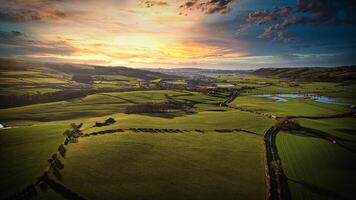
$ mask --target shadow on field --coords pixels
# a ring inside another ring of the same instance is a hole
[[[346,200],[348,199],[341,195],[337,193],[335,193],[335,192],[318,186],[307,182],[302,180],[300,181],[295,180],[288,178],[288,181],[290,181],[301,186],[305,189],[313,193],[317,194],[321,196],[334,198],[335,199]]]
[[[330,134],[316,129],[302,127],[298,130],[290,130],[289,132],[292,134],[305,137],[312,137],[322,139],[332,143],[333,144],[337,145],[342,148],[351,152],[356,153],[356,141],[351,140],[336,136]]]
[[[122,97],[114,96],[116,95],[112,95],[105,93],[107,94],[102,94],[100,95],[107,96],[113,98],[119,99],[127,102],[133,104],[139,104],[136,102]]]
[[[180,112],[164,112],[160,113],[137,113],[138,115],[142,115],[152,117],[157,117],[162,118],[173,119],[173,118],[187,115],[186,113]]]
[[[335,129],[333,130],[339,131],[343,133],[351,135],[356,136],[356,130],[352,129],[342,128],[337,128],[339,129]]]

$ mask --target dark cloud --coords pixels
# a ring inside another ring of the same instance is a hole
[[[311,23],[350,23],[355,24],[356,22],[355,14],[356,2],[353,0],[337,0],[339,1],[331,0],[297,0],[296,13],[301,13],[310,14],[310,16],[306,17],[304,22]]]
[[[280,31],[276,33],[276,35],[275,40],[284,42],[285,43],[292,42],[290,41],[294,40],[293,34],[290,32],[284,31]]]
[[[257,11],[249,13],[247,18],[247,22],[252,23],[259,25],[263,24],[277,20],[281,18],[285,18],[289,16],[292,12],[292,8],[290,7],[282,7],[278,8],[275,8],[271,10],[267,10]]]
[[[146,8],[147,7],[148,8],[156,6],[168,6],[169,4],[167,2],[163,1],[156,1],[148,0],[145,0],[141,1],[141,4],[144,4]]]
[[[61,0],[0,0],[0,22],[26,23],[36,21],[55,21],[67,18],[68,14],[58,6],[61,3],[65,0],[59,1]]]
[[[11,39],[22,36],[22,33],[18,31],[13,31],[9,32],[5,31],[0,31],[0,40],[3,39]]]
[[[232,11],[232,9],[230,6],[232,3],[240,1],[238,0],[187,0],[185,3],[180,6],[180,9],[184,11],[194,10],[198,10],[203,12],[206,14],[216,14],[214,13],[226,14]]]
[[[0,31],[0,57],[25,56],[37,54],[50,54],[69,55],[78,50],[70,45],[65,39],[60,39],[52,41],[41,41],[37,40],[27,34],[17,31],[13,30],[14,31]]]
[[[35,21],[53,21],[62,19],[66,17],[66,15],[64,12],[57,10],[45,10],[47,11],[42,10],[24,9],[0,9],[0,21],[5,22],[16,22],[25,23]]]
[[[294,8],[288,7],[278,7],[271,10],[264,10],[251,12],[246,18],[245,23],[240,28],[237,35],[247,34],[253,25],[261,25],[268,24],[263,33],[258,38],[265,38],[274,37],[275,40],[284,41],[291,41],[290,35],[292,34],[285,32],[289,27],[295,25],[307,25],[312,26],[321,25],[356,24],[356,16],[355,12],[356,8],[356,2],[352,0],[296,0],[296,5]]]

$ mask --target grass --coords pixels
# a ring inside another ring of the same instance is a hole
[[[157,128],[196,129],[207,130],[241,128],[262,134],[274,121],[251,113],[236,111],[216,112],[204,110],[218,108],[215,104],[221,101],[221,98],[211,97],[195,92],[164,90],[155,90],[153,91],[145,91],[114,93],[106,93],[91,95],[82,99],[34,105],[0,110],[1,123],[13,126],[20,126],[16,128],[0,130],[1,161],[6,163],[0,167],[2,171],[0,185],[2,198],[19,191],[19,189],[32,182],[43,171],[47,164],[47,159],[63,140],[62,132],[67,128],[69,124],[83,122],[86,128],[93,126],[95,122],[103,121],[109,117],[113,117],[118,121],[110,126],[88,129],[87,132],[109,129],[142,127]],[[209,177],[202,181],[210,180],[208,173],[212,171],[218,173],[226,173],[218,166],[220,162],[225,162],[222,167],[230,167],[226,170],[242,165],[237,161],[246,163],[258,162],[260,166],[255,175],[251,175],[252,169],[243,168],[238,169],[234,179],[236,183],[228,188],[229,195],[235,195],[240,198],[255,193],[257,199],[264,195],[264,179],[261,161],[263,157],[261,148],[262,141],[260,136],[246,133],[223,134],[219,133],[209,133],[205,131],[204,135],[187,133],[183,135],[175,134],[171,137],[164,134],[159,134],[153,138],[147,138],[148,142],[155,144],[166,140],[167,144],[162,150],[172,151],[183,146],[192,145],[202,145],[205,149],[213,144],[228,149],[233,148],[234,155],[241,156],[230,162],[221,160],[215,166],[207,164],[213,160],[211,157],[199,164],[205,164],[209,170],[196,175],[194,179],[198,182],[203,175]],[[127,105],[151,102],[167,101],[167,95],[178,101],[193,101],[198,102],[195,109],[197,113],[189,115],[181,115],[168,118],[159,114],[150,115],[146,114],[138,115],[121,113]],[[178,189],[191,180],[181,174],[190,168],[179,171],[179,161],[187,163],[202,156],[210,156],[214,150],[199,154],[199,149],[191,153],[185,160],[177,160],[177,157],[167,158],[167,170],[176,164],[177,178],[181,176],[181,181],[177,180],[179,184],[171,189],[178,194],[186,195],[185,191]],[[197,188],[197,191],[205,197],[212,195],[208,191],[217,186],[214,193],[225,191],[220,184],[228,185],[231,181],[217,175],[211,178],[212,182]],[[254,176],[255,182],[247,184],[236,180],[247,174]],[[77,144],[70,146],[68,153],[74,156],[80,155],[80,142],[77,150],[72,150]],[[130,139],[140,141],[147,135],[137,134],[127,134]],[[47,193],[41,193],[37,198],[57,198],[55,194],[51,191]],[[234,141],[235,136],[238,140],[237,145],[244,142],[244,146],[237,148],[231,146],[233,142],[225,143],[230,140]],[[130,144],[124,147],[133,151],[122,154],[120,156],[132,155],[136,147],[132,149]],[[129,161],[125,164],[121,161],[113,161],[117,164],[127,166],[132,165]],[[104,145],[103,151],[116,151],[116,147],[112,149]],[[158,159],[165,154],[157,155],[151,154],[152,159]],[[99,171],[107,165],[110,159],[98,167]],[[243,151],[257,151],[257,154],[253,156]],[[147,177],[156,176],[158,171],[147,174]],[[72,170],[66,170],[65,174],[70,178]],[[164,162],[157,162],[155,166],[164,165]],[[157,194],[168,195],[162,191],[157,191]],[[248,157],[238,154],[238,149]],[[93,150],[93,156],[100,153]],[[130,187],[131,192],[135,190],[134,186]],[[258,125],[249,123],[254,120]],[[160,184],[154,187],[158,190]],[[131,173],[139,169],[134,168]],[[198,173],[197,169],[191,173]],[[193,195],[192,191],[186,194]],[[37,122],[39,121],[52,121],[50,122]],[[219,139],[222,135],[225,139]],[[224,154],[220,152],[222,159]],[[70,156],[66,160],[70,162]],[[97,141],[93,136],[92,140]],[[176,147],[173,142],[177,142]],[[140,151],[144,154],[144,149]],[[169,147],[170,142],[173,146]]]
[[[10,125],[14,126],[19,125],[34,124],[31,126],[25,126],[18,128],[0,130],[1,161],[5,163],[1,168],[2,174],[0,185],[3,190],[1,193],[4,197],[18,191],[18,189],[32,182],[44,169],[47,163],[46,161],[51,154],[63,140],[62,132],[67,128],[69,123],[74,123],[84,122],[84,129],[91,127],[96,121],[103,121],[109,117],[114,117],[118,122],[110,126],[98,128],[91,128],[85,132],[89,132],[110,129],[139,127],[162,128],[197,129],[241,128],[262,133],[273,123],[271,120],[248,113],[238,111],[234,112],[203,112],[193,115],[178,117],[171,119],[142,115],[135,115],[117,114],[103,117],[93,118],[80,118],[68,121],[58,121],[41,123],[30,121],[13,121]],[[235,136],[239,142],[234,145],[244,144],[244,147],[239,147],[261,152],[261,147],[253,144],[261,145],[262,141],[261,137],[256,135],[245,133],[233,133],[229,134],[215,133],[211,134],[206,132],[203,135],[199,134],[175,134],[171,138],[166,134],[159,134],[153,138],[155,143],[166,140],[167,136],[170,142],[183,140],[184,144],[180,142],[180,147],[171,147],[170,152],[174,149],[179,149],[183,146],[189,145],[193,140],[196,145],[200,144],[206,148],[210,147],[209,138],[213,138],[216,144],[229,150]],[[90,142],[90,140],[97,141],[97,137],[84,138],[77,144],[70,145],[68,155],[76,156],[80,148],[74,151],[72,148],[80,147],[82,140]],[[115,151],[116,147],[110,150],[110,144],[103,149],[103,152],[91,149],[94,155],[105,154],[105,152]],[[128,134],[132,140],[140,140],[146,136],[146,134]],[[242,163],[246,159],[257,162],[263,158],[256,159],[248,154],[247,158],[240,157]],[[247,123],[252,120],[256,121],[259,125]],[[228,162],[232,169],[236,165],[226,161],[226,166]],[[224,140],[219,138],[225,135],[229,136]],[[113,161],[114,163],[123,164],[123,161]],[[250,190],[246,190],[245,195],[250,194]],[[263,182],[257,187],[261,190]],[[210,185],[206,190],[209,190],[214,186]],[[66,160],[70,161],[72,157],[67,157]],[[165,164],[163,162],[158,162],[157,165]],[[110,159],[109,160],[100,167],[104,167]],[[247,142],[251,137],[251,144]],[[123,165],[130,166],[129,162]],[[260,196],[264,191],[259,191]],[[225,144],[231,139],[231,143]],[[202,155],[194,155],[198,158]],[[196,179],[198,180],[200,176],[197,175]],[[246,184],[241,182],[235,184]],[[46,196],[51,194],[40,194]],[[196,154],[201,150],[197,149]],[[66,164],[65,169],[69,169]],[[263,176],[258,177],[263,180]],[[179,185],[175,189],[179,190]],[[132,169],[133,172],[138,169]],[[130,148],[129,144],[126,148]],[[182,151],[182,155],[186,154]],[[120,156],[125,156],[125,153]],[[178,163],[170,164],[177,165]]]
[[[130,77],[121,75],[99,75],[94,77],[98,79],[103,79],[109,81],[132,81],[136,82],[142,79],[134,78]]]
[[[63,175],[63,180],[65,184],[77,192],[90,199],[215,199],[263,199],[265,191],[263,151],[263,142],[259,136],[243,133],[233,133],[225,134],[212,132],[203,134],[195,133],[171,134],[150,134],[128,133],[94,136],[80,139],[79,143],[70,146],[70,151],[66,160]]]
[[[185,85],[188,83],[184,80],[176,80],[172,82],[172,84],[179,85]]]
[[[356,165],[356,159],[355,154],[327,141],[318,138],[306,137],[294,135],[284,132],[278,134],[277,139],[277,146],[282,162],[282,166],[288,179],[288,181],[291,192],[292,199],[354,199],[354,186],[356,183],[356,175],[355,171]]]
[[[48,123],[44,124],[39,124],[31,126],[27,126],[16,128],[0,130],[0,158],[1,162],[0,169],[0,199],[3,199],[14,193],[18,192],[23,188],[34,181],[45,169],[48,165],[47,160],[51,154],[56,151],[60,143],[63,142],[63,137],[62,132],[68,127],[68,123],[63,124],[59,123]]]
[[[204,112],[200,112],[196,114],[180,116],[173,118],[165,118],[146,115],[124,114],[117,114],[103,117],[95,118],[85,121],[87,126],[92,126],[99,121],[103,121],[109,117],[115,118],[118,122],[110,126],[98,128],[92,128],[89,132],[109,129],[126,128],[161,128],[184,129],[192,130],[199,129],[207,130],[222,129],[243,129],[255,132],[262,135],[273,123],[273,120],[263,117],[259,115],[235,110],[237,111],[219,112],[208,111]],[[251,123],[252,120],[256,123]]]
[[[275,83],[279,82],[281,80],[279,79],[273,78],[263,77],[252,75],[243,74],[243,75],[234,74],[232,75],[220,75],[217,77],[219,80],[228,82],[233,83],[248,83],[255,84],[260,82]]]
[[[318,82],[308,83],[299,83],[298,86],[294,86],[292,87],[287,84],[284,82],[276,82],[278,83],[273,83],[272,85],[265,87],[258,87],[255,89],[251,90],[252,93],[257,94],[269,94],[290,93],[326,93],[333,92],[337,90],[337,83]]]
[[[332,93],[328,93],[329,96],[338,98],[342,99],[343,102],[355,105],[356,103],[356,93],[351,91],[356,91],[356,84],[350,84],[352,85],[342,86],[338,86],[338,90]]]
[[[14,76],[25,75],[23,76],[30,75],[39,75],[43,73],[39,71],[0,71],[0,75],[3,76]]]
[[[38,87],[32,88],[18,88],[13,87],[9,88],[0,88],[0,93],[4,94],[5,92],[7,96],[8,95],[32,95],[43,94],[56,92],[61,90],[60,89],[48,88],[42,88]]]
[[[0,77],[0,83],[5,84],[60,84],[67,83],[67,81],[63,80],[64,79],[50,78],[6,78]]]
[[[261,112],[273,114],[279,116],[285,116],[289,115],[296,116],[322,116],[327,115],[338,114],[343,113],[349,111],[349,107],[342,105],[321,103],[317,102],[307,99],[298,98],[294,99],[288,98],[288,102],[276,102],[270,99],[262,97],[255,97],[251,96],[243,95],[234,100],[231,105],[235,107],[239,107]]]
[[[356,118],[349,117],[349,118],[326,119],[319,120],[311,119],[298,119],[298,122],[304,127],[306,127],[323,131],[332,135],[335,136],[354,141],[356,142]]]
[[[1,159],[4,164],[1,167],[0,187],[4,190],[0,191],[4,197],[18,191],[22,187],[30,183],[43,171],[46,166],[48,157],[55,151],[58,146],[63,140],[62,132],[67,128],[70,123],[75,123],[84,122],[84,129],[91,127],[96,121],[103,121],[109,117],[114,117],[118,122],[110,126],[98,128],[91,128],[85,132],[89,132],[108,129],[141,127],[160,128],[201,129],[206,129],[241,128],[262,133],[273,123],[271,120],[248,113],[236,111],[232,112],[203,112],[193,115],[178,117],[171,119],[142,115],[135,115],[117,114],[103,117],[93,118],[79,118],[74,120],[64,121],[58,121],[42,123],[30,121],[12,121],[9,125],[15,126],[18,125],[24,127],[0,130]],[[179,149],[183,146],[194,144],[205,146],[205,148],[211,147],[211,140],[209,144],[209,138],[214,139],[215,144],[227,149],[237,149],[242,148],[260,152],[262,140],[260,136],[246,133],[235,133],[227,134],[226,139],[218,139],[226,134],[216,133],[210,134],[205,131],[204,135],[196,134],[175,134],[171,137],[164,134],[159,134],[153,138],[155,143],[163,141],[168,137],[169,141],[173,143],[182,140],[179,146],[172,146],[170,150]],[[79,156],[84,152],[80,153],[82,138],[79,143],[70,145],[68,155]],[[96,147],[89,147],[94,155],[105,154],[112,151],[117,151],[115,146],[110,150],[110,145],[103,147],[98,147],[103,149],[97,152]],[[263,155],[257,158],[247,153],[247,157],[241,155],[240,162],[244,162],[244,159],[250,159],[250,162],[261,162]],[[130,139],[139,141],[147,136],[144,134],[129,134]],[[114,163],[127,166],[131,165],[131,162],[118,161],[112,158]],[[97,141],[99,137],[91,137],[89,138],[83,138],[83,142]],[[263,182],[260,182],[258,187],[259,195],[263,195]],[[225,161],[225,165],[229,164],[233,168],[241,165],[236,165],[237,161],[231,162]],[[229,147],[235,142],[234,137],[238,140],[237,146],[243,143],[243,147]],[[111,158],[108,158],[108,160],[100,166],[99,171],[109,163]],[[174,161],[169,165],[178,165],[179,160],[173,160],[177,158],[170,158]],[[203,155],[198,154],[200,150],[198,148],[195,153],[196,159]],[[129,156],[134,152],[128,152],[120,155],[123,156]],[[252,120],[260,125],[247,123]],[[206,192],[215,185],[211,183]],[[157,162],[157,165],[164,165],[165,162]],[[245,195],[250,194],[250,189],[245,191]],[[204,161],[208,168],[213,166],[208,165],[208,161]],[[258,175],[260,180],[263,180],[263,175]],[[218,174],[215,180],[221,181]],[[235,185],[247,183],[239,182],[235,183]],[[67,157],[66,160],[70,161],[72,157]],[[194,179],[199,180],[200,174]],[[73,151],[77,146],[78,144],[79,149]],[[136,146],[141,146],[135,145],[132,150],[135,151]],[[27,124],[32,124],[32,126],[23,126]],[[137,170],[132,168],[132,173]],[[181,186],[176,186],[176,191]],[[247,141],[251,138],[251,144]],[[168,142],[165,148],[169,148]],[[130,144],[125,148],[131,148]],[[158,155],[157,159],[164,155]],[[189,162],[189,156],[185,162]],[[65,169],[71,168],[66,165]],[[225,142],[231,139],[230,143]],[[241,174],[247,174],[252,175],[246,172]],[[116,136],[120,140],[121,136]],[[244,149],[240,151],[244,154]],[[114,142],[118,139],[112,139]],[[205,171],[206,174],[211,171]],[[262,170],[257,173],[263,173]],[[186,154],[182,151],[182,155]],[[248,170],[244,168],[240,170]],[[66,172],[73,170],[66,170]],[[221,189],[215,189],[221,191]]]
[[[94,82],[92,85],[93,87],[98,89],[103,88],[112,88],[114,89],[128,87],[137,87],[139,86],[139,82],[143,80],[142,79],[134,78],[121,75],[99,75],[94,77]]]
[[[32,182],[47,167],[47,160],[63,140],[62,132],[72,123],[84,122],[85,133],[113,129],[144,128],[173,129],[186,129],[194,131],[181,133],[133,133],[128,131],[118,134],[92,136],[80,139],[79,143],[70,145],[62,173],[64,184],[79,193],[90,199],[264,199],[265,195],[263,133],[275,122],[263,116],[217,105],[225,99],[214,97],[195,92],[178,90],[152,90],[143,91],[100,93],[77,99],[5,109],[0,109],[0,123],[20,127],[0,130],[0,171],[0,199],[19,191],[19,189]],[[318,138],[281,132],[276,139],[283,167],[289,179],[293,199],[331,199],[340,197],[353,198],[353,185],[355,185],[355,154],[339,146]],[[342,113],[349,110],[346,106],[320,103],[305,99],[291,99],[287,102],[281,103],[265,98],[248,96],[248,94],[265,93],[309,93],[313,92],[342,98],[354,103],[353,85],[340,87],[333,83],[304,83],[291,87],[280,79],[241,75],[225,76],[218,76],[219,83],[232,84],[236,87],[251,86],[255,87],[233,101],[230,105],[280,116],[288,115],[321,116]],[[10,72],[0,74],[9,77],[0,79],[1,84],[49,84],[40,88],[5,88],[0,91],[9,94],[33,94],[57,91],[49,83],[65,83],[71,86],[76,83],[68,82],[69,78],[52,77],[42,78],[29,77],[43,75],[33,71],[21,73],[24,78],[14,78]],[[355,141],[355,118],[317,120],[297,119],[302,126],[319,130],[344,139]],[[188,112],[182,111],[162,113],[124,114],[127,106],[138,104],[172,101],[195,104]],[[94,76],[93,88],[114,88],[130,86],[136,86],[140,79],[118,75]],[[224,133],[214,132],[215,129],[242,129],[258,133],[257,135],[242,132]],[[102,122],[112,116],[117,122],[109,126],[91,128],[97,122]],[[58,199],[62,198],[50,190],[46,193],[40,193],[37,199]],[[185,80],[177,80],[175,84],[184,84]],[[353,142],[346,143],[354,149]],[[205,130],[199,134],[196,129]],[[151,83],[160,82],[158,78]]]
[[[298,122],[304,127],[318,130],[336,137],[344,139],[349,141],[338,140],[338,143],[348,146],[348,148],[334,144],[329,141],[314,137],[308,137],[305,135],[297,135],[284,132],[277,135],[277,147],[282,161],[282,165],[289,179],[289,183],[293,199],[352,199],[354,195],[354,190],[352,186],[356,184],[355,172],[356,162],[356,134],[356,118],[351,117],[347,118],[327,119],[298,119]]]
[[[338,83],[324,82],[293,82],[294,86],[289,85],[290,81],[276,78],[264,77],[257,76],[251,75],[222,75],[217,78],[228,83],[234,83],[237,88],[246,87],[246,86],[250,87],[254,87],[254,89],[249,89],[248,92],[250,94],[268,94],[291,93],[318,93],[327,94],[346,90],[342,87],[337,87]]]
[[[0,110],[0,121],[19,120],[29,120],[48,121],[63,120],[107,115],[125,111],[127,106],[137,104],[152,102],[163,102],[168,100],[166,96],[179,95],[176,97],[178,101],[192,100],[204,103],[210,103],[210,110],[216,104],[223,100],[220,98],[212,97],[194,92],[166,90],[154,90],[152,91],[117,92],[109,93],[103,93],[91,95],[81,99],[77,99],[69,101],[63,101],[48,103],[38,104],[20,107],[5,109]],[[186,94],[191,96],[178,96]]]

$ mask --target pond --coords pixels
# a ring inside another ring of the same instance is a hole
[[[258,95],[252,95],[255,97],[263,97],[271,99],[277,102],[287,102],[288,100],[279,96],[275,96],[270,94],[260,94]]]
[[[276,101],[277,102],[287,102],[288,100],[288,98],[302,98],[314,100],[314,101],[324,103],[339,104],[336,98],[329,97],[317,95],[315,94],[308,93],[306,94],[266,94],[262,94],[254,95],[252,96],[258,97],[262,97],[271,99]]]

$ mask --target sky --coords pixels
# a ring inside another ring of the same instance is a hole
[[[111,66],[146,67],[159,68],[192,67],[222,69],[251,69],[265,67],[287,67],[336,66],[356,64],[356,3],[352,0],[99,0],[0,0],[0,57],[6,58],[25,59],[54,62],[78,63]]]

